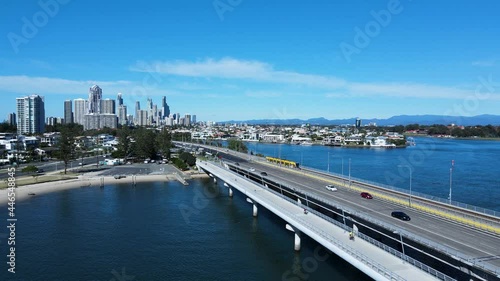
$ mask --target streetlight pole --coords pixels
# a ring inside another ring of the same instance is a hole
[[[402,235],[403,234],[399,231],[393,231],[394,234],[399,234],[400,236],[400,242],[402,247],[403,263],[405,259],[405,253],[403,240]]]
[[[330,155],[329,157],[330,154],[328,150],[328,155],[327,164],[328,162],[327,167],[327,171],[329,174],[330,160]]]
[[[348,167],[349,167],[348,172],[349,170],[348,174],[349,180],[349,187],[351,187],[351,158],[349,158]]]
[[[452,198],[452,174],[453,168],[450,168],[449,184],[449,203],[451,206]]]
[[[407,165],[397,165],[400,167],[407,167],[409,170],[410,174],[410,178],[409,193],[409,207],[411,207],[412,191],[412,170],[411,166]]]

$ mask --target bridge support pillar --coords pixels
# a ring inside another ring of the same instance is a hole
[[[301,240],[300,236],[296,233],[293,235],[295,236],[294,243],[294,250],[296,251],[300,251],[301,247]]]
[[[229,187],[229,197],[233,197],[233,191],[231,187]]]
[[[257,204],[253,202],[250,198],[248,198],[245,200],[249,203],[253,204],[253,216],[256,217],[257,217],[258,213],[258,209]]]
[[[213,179],[214,183],[217,183],[217,179],[214,177]]]
[[[286,224],[286,229],[290,231],[294,232],[294,250],[296,251],[300,251],[301,247],[301,242],[300,231],[291,226],[292,225]]]

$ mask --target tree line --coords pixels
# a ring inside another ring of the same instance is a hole
[[[118,141],[117,149],[110,154],[113,158],[145,159],[155,159],[161,157],[170,158],[170,151],[172,144],[171,132],[165,128],[159,131],[141,127],[137,128],[130,128],[125,126],[115,131],[115,135],[119,138]],[[79,157],[83,157],[86,152],[82,149],[78,149],[75,143],[77,137],[83,135],[79,124],[65,124],[57,126],[57,129],[61,134],[55,154],[57,158],[64,162],[66,174],[67,167],[71,160]],[[99,149],[97,146],[93,149]]]

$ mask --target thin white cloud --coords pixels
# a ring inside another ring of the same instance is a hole
[[[496,64],[496,60],[492,59],[493,60],[480,60],[472,62],[472,64],[473,66],[488,67],[494,66]]]
[[[445,87],[422,84],[406,83],[407,84],[399,83],[382,83],[378,84],[374,83],[351,83],[347,88],[351,96],[379,96],[402,97],[427,98],[425,99],[434,98],[464,98],[475,93],[474,91],[449,87]]]
[[[22,94],[40,94],[42,95],[46,93],[55,94],[61,94],[65,95],[72,94],[80,94],[84,95],[88,93],[88,89],[95,84],[99,85],[105,91],[108,93],[117,93],[131,86],[133,82],[127,81],[84,81],[70,80],[58,78],[39,77],[21,76],[0,76],[0,87],[1,91]]]
[[[142,61],[137,63],[129,69],[133,71],[193,77],[217,78],[230,79],[242,79],[259,81],[264,82],[294,84],[306,85],[311,87],[324,88],[338,88],[345,85],[345,81],[334,77],[298,73],[296,72],[274,70],[271,65],[263,62],[255,61],[239,60],[231,58],[225,58],[218,60],[210,59],[194,62],[180,61],[147,63]]]
[[[233,80],[244,80],[288,85],[287,87],[299,86],[301,91],[308,90],[312,92],[325,89],[332,90],[323,96],[327,98],[338,97],[358,97],[375,96],[398,97],[429,98],[460,99],[473,95],[475,84],[467,88],[463,87],[448,87],[423,84],[398,82],[394,83],[363,83],[347,81],[338,77],[308,74],[290,71],[275,70],[273,66],[267,63],[258,61],[242,60],[231,58],[223,58],[219,60],[210,58],[194,62],[182,61],[151,62],[153,63],[138,62],[129,69],[133,71],[146,72],[156,75],[160,74],[186,77],[211,79],[213,78]],[[246,91],[246,96],[258,97],[275,96],[280,95],[279,91],[272,92]],[[284,91],[281,96],[287,96]]]
[[[271,98],[282,97],[283,95],[283,94],[279,92],[263,91],[247,91],[245,94],[245,96],[255,98]]]

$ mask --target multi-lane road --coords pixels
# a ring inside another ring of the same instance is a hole
[[[60,161],[51,161],[49,162],[42,162],[38,164],[34,164],[39,170],[41,169],[45,173],[52,172],[64,169],[64,162]],[[80,158],[69,162],[67,168],[73,168],[78,167],[81,163],[84,165],[96,164],[100,161],[104,160],[106,156],[101,156],[97,157],[86,157],[82,159]],[[22,165],[16,169],[16,176],[21,176],[26,175],[20,170],[24,167],[28,165]],[[0,173],[0,179],[4,179],[8,177],[7,171]]]
[[[376,197],[369,199],[362,198],[359,193],[347,188],[338,185],[338,191],[329,191],[324,187],[330,183],[338,183],[339,179],[322,175],[321,177],[308,175],[306,171],[281,167],[267,162],[250,160],[250,156],[218,149],[218,151],[213,150],[213,154],[217,153],[221,157],[239,169],[245,170],[257,176],[261,176],[259,172],[266,172],[268,176],[262,176],[270,180],[321,198],[330,201],[332,205],[341,206],[349,210],[353,210],[383,224],[388,225],[412,239],[433,245],[440,250],[464,262],[472,264],[500,274],[500,236],[483,231],[410,208],[404,207],[385,200],[381,200]],[[411,221],[402,221],[391,216],[391,211],[402,210],[411,217]],[[250,171],[251,167],[256,171]],[[370,188],[365,191],[371,192]],[[206,147],[205,149],[215,149]],[[235,165],[236,161],[240,165]]]
[[[324,181],[303,175],[297,170],[292,170],[254,162],[240,161],[240,168],[247,169],[254,168],[256,173],[264,171],[268,174],[267,178],[276,182],[280,182],[285,185],[326,199],[337,205],[356,211],[386,224],[392,225],[396,228],[402,229],[406,232],[436,243],[447,248],[452,252],[462,253],[474,259],[500,268],[500,237],[434,216],[408,208],[402,210],[411,217],[411,221],[404,221],[391,217],[391,211],[401,210],[401,206],[383,200],[362,198],[359,193],[354,193],[349,189],[338,186],[338,191],[330,191],[325,188],[326,184],[331,183],[333,179]],[[484,261],[487,257],[489,261]]]

